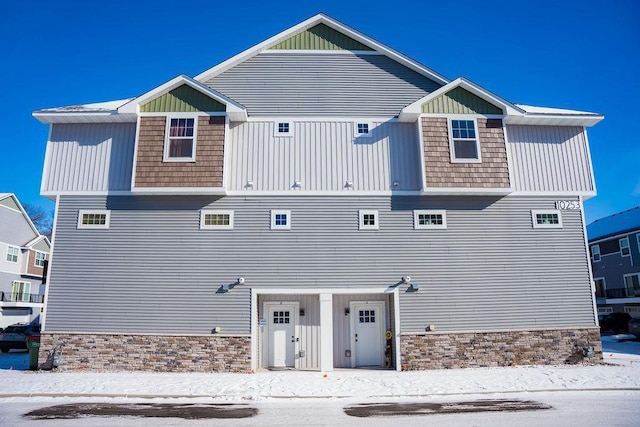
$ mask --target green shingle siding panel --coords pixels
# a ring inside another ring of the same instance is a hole
[[[273,50],[348,50],[371,51],[374,50],[357,41],[331,28],[324,24],[319,24],[311,28],[295,35],[284,41],[279,43],[271,48]]]
[[[226,106],[214,99],[186,85],[183,85],[165,94],[160,96],[141,106],[141,112],[222,112],[226,111]]]
[[[466,114],[503,114],[501,108],[497,107],[462,88],[457,87],[425,104],[422,105],[422,113]]]

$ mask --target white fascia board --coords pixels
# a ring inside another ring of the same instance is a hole
[[[218,187],[142,187],[135,187],[137,188],[132,188],[131,193],[137,195],[182,195],[186,194],[191,195],[226,195],[227,193],[224,188]]]
[[[531,113],[525,113],[524,115],[512,116],[507,116],[505,119],[506,124],[511,125],[529,125],[552,126],[576,126],[591,127],[603,120],[605,116],[597,114],[577,115],[558,115]]]
[[[511,194],[514,192],[514,188],[477,188],[455,187],[427,187],[420,193],[423,195],[480,195],[503,196]]]
[[[476,84],[462,77],[456,79],[402,109],[398,117],[401,122],[413,122],[417,120],[422,113],[422,105],[458,87],[460,87],[470,92],[484,100],[502,109],[504,115],[523,115],[525,111]]]
[[[318,24],[324,24],[337,31],[342,33],[355,40],[425,76],[443,85],[449,83],[448,79],[425,66],[394,50],[347,26],[332,18],[320,13],[260,43],[197,75],[195,79],[199,81],[205,81],[220,74],[236,65],[245,61],[265,50],[294,35],[310,28]]]
[[[27,249],[29,249],[34,245],[41,241],[41,240],[45,239],[49,247],[50,245],[50,243],[48,239],[43,235],[39,235],[39,236],[24,244],[23,247]]]
[[[116,112],[41,112],[37,111],[32,113],[33,117],[42,123],[47,124],[70,123],[132,123],[137,120],[137,116],[134,114],[120,114]]]
[[[199,82],[185,75],[180,75],[138,97],[133,99],[124,105],[118,108],[118,113],[131,114],[139,113],[139,106],[150,100],[162,95],[184,84],[185,84],[211,98],[226,105],[227,113],[235,118],[235,121],[245,121],[247,116],[245,107],[218,92]]]

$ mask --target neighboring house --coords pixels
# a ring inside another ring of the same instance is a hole
[[[33,116],[50,126],[41,194],[56,200],[56,221],[41,354],[61,345],[68,369],[129,369],[246,372],[261,368],[329,370],[344,367],[385,367],[399,369],[563,363],[578,346],[590,346],[601,356],[583,214],[583,200],[596,194],[586,130],[604,117],[593,113],[513,104],[464,78],[451,80],[325,15],[317,15],[192,78],[182,75],[133,99],[36,111]]]
[[[634,317],[640,317],[640,206],[599,219],[588,225],[587,229],[591,258],[591,264],[596,292],[597,305],[599,313],[625,312]]]
[[[39,233],[15,195],[11,193],[0,193],[0,328],[17,323],[23,323],[38,321],[44,301],[44,282],[50,250],[50,244],[47,238]]]

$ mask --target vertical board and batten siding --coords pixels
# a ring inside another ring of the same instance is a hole
[[[351,50],[370,51],[374,50],[367,46],[324,24],[318,24],[291,37],[271,47],[270,50]]]
[[[419,157],[418,137],[415,125],[396,122],[370,122],[371,129],[368,137],[355,136],[356,121],[292,121],[292,136],[286,137],[274,136],[277,121],[259,121],[230,125],[227,185],[229,190],[238,190],[294,191],[299,192],[321,190],[343,191],[356,190],[378,191],[401,190],[419,190],[422,185]],[[344,188],[347,180],[353,181],[353,188]],[[249,190],[245,187],[249,180],[255,184]],[[292,187],[296,181],[301,181],[301,188]],[[398,183],[397,187],[392,186],[394,182]]]
[[[226,106],[218,101],[187,85],[182,85],[148,102],[140,107],[140,112],[222,112],[226,111]]]
[[[422,113],[465,114],[494,114],[499,115],[503,114],[502,109],[492,104],[462,88],[458,87],[448,92],[437,97],[429,102],[422,105]]]
[[[281,302],[288,302],[295,301],[299,302],[299,308],[305,310],[305,316],[298,316],[297,332],[299,340],[299,350],[304,352],[304,357],[299,357],[299,354],[296,355],[297,367],[302,370],[318,370],[320,366],[320,307],[318,295],[261,295],[258,300],[258,319],[266,318],[267,315],[264,311],[264,302],[269,302],[274,301]],[[258,330],[258,340],[259,344],[258,353],[259,357],[258,366],[267,367],[269,361],[264,359],[264,349],[266,328],[260,327]]]
[[[262,53],[205,82],[209,86],[246,107],[251,116],[299,116],[314,117],[321,116],[390,117],[397,116],[401,109],[440,87],[437,83],[382,55],[370,55],[294,52]]]
[[[584,191],[590,192],[595,191],[592,169],[584,129],[580,127],[556,126],[538,126],[508,125],[506,129],[510,147],[515,189],[519,191],[569,191],[573,192]]]
[[[113,124],[101,123],[99,124],[52,124],[50,140],[47,145],[47,153],[43,179],[42,192],[71,191],[120,191],[130,190],[136,127],[136,123],[123,123]]]
[[[267,197],[98,197],[62,196],[58,208],[55,255],[51,273],[46,330],[64,332],[208,333],[217,325],[227,334],[248,334],[250,330],[250,289],[305,288],[387,289],[409,274],[420,287],[420,292],[408,293],[405,286],[400,287],[400,327],[403,332],[421,332],[430,323],[440,331],[483,330],[547,327],[589,327],[595,324],[588,267],[580,211],[562,211],[563,229],[532,228],[531,209],[554,209],[554,197],[354,197],[317,197],[307,196]],[[200,208],[234,209],[234,230],[199,230]],[[413,230],[413,209],[447,209],[447,230]],[[76,229],[78,209],[111,209],[110,229],[104,230]],[[270,209],[291,209],[291,230],[270,230]],[[358,230],[358,209],[378,209],[380,230]],[[220,286],[243,276],[247,283],[226,293],[216,293]]]

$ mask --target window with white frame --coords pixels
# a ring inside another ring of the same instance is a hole
[[[600,247],[596,244],[591,246],[591,253],[593,262],[599,262],[601,259]]]
[[[640,274],[636,273],[637,274],[629,274],[624,276],[625,285],[626,293],[627,297],[640,297]]]
[[[80,210],[78,216],[78,221],[77,228],[84,228],[105,229],[109,229],[110,217],[110,210]]]
[[[285,121],[279,121],[275,123],[275,136],[292,136],[293,134],[293,130],[291,122]]]
[[[414,229],[447,229],[446,214],[446,210],[414,210]]]
[[[167,117],[165,146],[164,157],[164,161],[195,161],[196,147],[196,138],[197,118],[193,117]]]
[[[8,246],[7,248],[6,259],[8,262],[17,263],[18,261],[19,248],[12,246]]]
[[[532,210],[532,220],[534,228],[562,228],[562,221],[561,214],[559,210]]]
[[[11,300],[19,302],[30,302],[30,287],[31,283],[22,281],[13,281],[12,287]]]
[[[271,210],[271,230],[289,230],[291,227],[291,210]]]
[[[479,140],[476,130],[477,128],[475,119],[469,120],[449,119],[450,135],[450,140],[451,162],[481,162]]]
[[[620,251],[622,256],[630,256],[630,248],[628,236],[619,240]]]
[[[379,219],[377,210],[359,210],[359,230],[379,230]]]
[[[594,278],[594,284],[597,298],[605,298],[606,296],[606,285],[605,278]]]
[[[640,317],[640,307],[638,306],[625,306],[624,308],[624,312],[630,315],[635,318],[636,318]]]
[[[598,307],[598,314],[605,314],[612,313],[613,311],[613,307]]]
[[[46,258],[46,254],[42,252],[36,251],[35,253],[34,266],[39,267],[44,267]]]
[[[355,128],[355,130],[356,136],[363,137],[368,137],[370,136],[371,126],[369,123],[363,122],[357,122]]]
[[[229,210],[202,210],[200,218],[200,229],[224,229],[228,230],[233,229],[234,216],[234,212]]]

